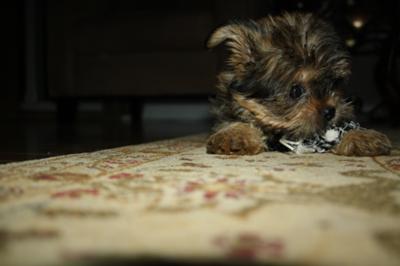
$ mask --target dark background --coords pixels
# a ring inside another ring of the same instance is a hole
[[[332,22],[353,55],[353,75],[347,89],[354,99],[360,121],[367,125],[382,127],[398,127],[400,120],[397,109],[400,102],[399,74],[399,19],[400,11],[398,1],[358,1],[354,0],[338,1],[182,1],[63,0],[11,1],[2,1],[2,28],[5,63],[5,81],[1,87],[0,104],[0,162],[5,162],[113,147],[209,131],[212,120],[208,112],[207,98],[214,93],[215,75],[223,60],[221,50],[207,51],[204,45],[209,34],[217,27],[233,19],[250,18],[256,19],[269,14],[278,14],[284,11],[299,11],[316,13]]]

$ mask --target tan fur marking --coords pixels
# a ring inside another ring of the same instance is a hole
[[[295,80],[298,80],[300,84],[304,84],[307,88],[307,86],[309,83],[309,81],[313,80],[316,76],[318,72],[314,69],[310,68],[304,68],[302,69],[296,73],[295,78]]]
[[[253,114],[259,123],[263,126],[270,126],[276,129],[286,129],[290,127],[288,123],[291,123],[283,121],[273,114],[264,106],[251,99],[248,99],[243,96],[238,94],[234,94],[233,97],[236,102],[243,108],[247,110]]]

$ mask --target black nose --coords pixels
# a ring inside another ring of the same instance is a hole
[[[323,110],[323,115],[327,121],[329,121],[333,119],[335,115],[335,108],[331,107],[327,107],[327,108]]]

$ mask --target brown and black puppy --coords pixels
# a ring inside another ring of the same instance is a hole
[[[343,85],[348,79],[351,72],[349,55],[338,36],[330,25],[311,14],[286,13],[281,16],[270,16],[257,21],[237,22],[217,29],[208,40],[208,48],[224,43],[230,51],[226,69],[218,75],[217,94],[211,103],[218,122],[207,142],[207,152],[222,154],[255,154],[268,150],[273,150],[276,142],[283,136],[293,139],[304,139],[323,132],[330,126],[338,125],[353,118],[352,106],[343,98]],[[332,150],[336,154],[344,155],[367,156],[390,154],[391,144],[386,136],[373,130],[356,129],[348,132]]]

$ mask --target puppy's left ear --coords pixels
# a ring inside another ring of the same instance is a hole
[[[255,21],[249,20],[251,21],[233,23],[229,25],[221,27],[214,31],[211,35],[207,43],[207,48],[212,48],[217,46],[223,42],[227,47],[231,53],[231,56],[228,62],[229,65],[236,67],[249,64],[250,63],[255,62],[255,58],[259,50],[258,46],[260,43],[258,40],[260,39],[261,33],[259,26]]]
[[[227,40],[231,41],[226,45],[229,47],[233,48],[241,46],[244,44],[244,32],[246,29],[241,25],[236,23],[234,24],[228,25],[218,28],[213,32],[208,40],[207,45],[208,48],[213,48],[218,45]]]

